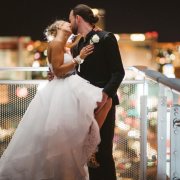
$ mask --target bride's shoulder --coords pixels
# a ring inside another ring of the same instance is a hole
[[[48,45],[47,51],[50,56],[51,56],[53,52],[54,56],[55,55],[59,54],[57,55],[63,55],[64,53],[64,46],[62,44],[55,41],[51,41]]]
[[[48,47],[50,48],[54,47],[53,48],[59,47],[57,48],[62,48],[63,46],[63,45],[61,41],[51,40],[53,41],[48,42]]]

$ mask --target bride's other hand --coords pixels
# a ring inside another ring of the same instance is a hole
[[[82,48],[82,50],[80,52],[80,57],[81,59],[85,59],[87,56],[93,53],[94,45],[90,44],[91,45],[88,45]]]
[[[50,81],[54,79],[54,74],[50,71],[48,71],[48,80]]]
[[[103,30],[99,27],[97,26],[95,26],[93,30],[96,32],[101,31]]]
[[[102,95],[102,101],[101,102],[97,102],[97,107],[95,111],[95,114],[99,113],[99,112],[105,104],[106,103],[108,99],[108,95],[104,92],[102,92],[103,97]]]

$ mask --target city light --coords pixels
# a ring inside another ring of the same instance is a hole
[[[131,40],[134,41],[145,41],[145,35],[143,34],[131,34],[130,37]]]
[[[32,65],[32,67],[38,68],[39,66],[40,68],[40,64],[39,61],[34,61]]]
[[[27,97],[28,93],[28,91],[26,87],[21,87],[23,88],[19,87],[16,89],[16,94],[19,98],[23,98]]]
[[[95,14],[95,16],[99,14],[99,10],[95,8],[92,9],[94,16]]]

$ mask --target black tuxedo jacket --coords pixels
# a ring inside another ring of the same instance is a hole
[[[71,51],[72,51],[73,57],[75,57],[80,54],[79,53],[82,48],[90,43],[91,38],[92,39],[93,35],[97,34],[99,37],[99,42],[95,43],[94,44],[94,49],[92,54],[88,56],[80,66],[80,72],[77,73],[83,78],[87,80],[92,84],[101,88],[103,88],[103,90],[107,95],[113,99],[113,104],[115,105],[119,104],[118,98],[116,93],[119,86],[123,79],[125,74],[120,54],[119,49],[116,38],[115,37],[112,33],[104,31],[100,31],[96,32],[92,30],[91,32],[87,34],[86,38],[81,38],[76,46],[73,47]]]

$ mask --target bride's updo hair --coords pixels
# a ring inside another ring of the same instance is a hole
[[[73,13],[74,16],[78,15],[82,17],[84,20],[92,25],[93,25],[99,21],[99,17],[94,15],[93,11],[92,10],[89,6],[82,4],[77,5],[75,8],[72,9]]]
[[[66,22],[62,20],[57,20],[55,21],[50,25],[46,28],[44,33],[45,35],[45,39],[46,37],[47,41],[51,41],[55,38],[57,34],[57,30]]]

